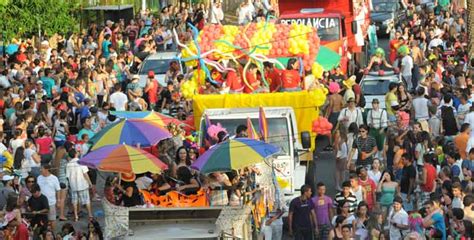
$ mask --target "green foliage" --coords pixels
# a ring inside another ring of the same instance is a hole
[[[5,35],[6,39],[10,39],[14,37],[21,37],[27,35],[38,34],[41,29],[41,34],[53,35],[56,32],[65,32],[77,30],[77,23],[74,15],[76,7],[68,1],[54,0],[13,0],[4,5],[0,5],[0,16],[2,16],[2,20],[0,22],[0,30]]]

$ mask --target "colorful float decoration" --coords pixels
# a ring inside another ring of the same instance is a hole
[[[304,70],[311,71],[317,76],[321,76],[323,71],[322,67],[319,64],[315,65],[314,61],[318,53],[320,46],[320,40],[317,34],[317,29],[310,26],[293,24],[291,25],[274,23],[267,21],[251,23],[244,26],[224,25],[207,25],[199,32],[194,26],[189,25],[193,32],[193,40],[187,44],[182,43],[176,38],[178,45],[182,48],[180,61],[184,62],[186,66],[191,67],[196,69],[190,79],[182,85],[183,96],[187,99],[191,99],[197,92],[198,87],[202,85],[207,81],[219,85],[215,78],[216,74],[212,74],[213,71],[221,72],[232,71],[236,70],[228,68],[226,62],[231,61],[237,62],[244,59],[246,63],[243,70],[246,71],[251,63],[255,63],[263,73],[263,62],[269,62],[273,63],[281,68],[286,68],[276,59],[283,57],[294,57],[298,58]],[[245,73],[243,76],[244,83],[248,85]],[[267,80],[262,79],[264,84],[268,86]]]
[[[332,125],[328,120],[327,118],[323,117],[319,117],[313,121],[312,130],[313,132],[318,134],[319,135],[325,135],[329,136],[331,135]]]

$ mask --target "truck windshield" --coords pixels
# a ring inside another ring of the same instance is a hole
[[[268,130],[268,137],[269,143],[273,144],[280,147],[281,151],[278,155],[290,155],[290,139],[288,126],[286,118],[267,118]],[[215,124],[219,123],[226,129],[230,136],[235,135],[235,131],[238,125],[246,125],[247,119],[210,119],[211,124]],[[259,131],[258,118],[254,118],[256,119],[251,119],[253,125],[256,130]],[[201,144],[203,147],[204,139],[204,134],[202,134]],[[204,126],[203,121],[201,124],[201,131]]]
[[[152,60],[145,60],[144,63],[143,67],[140,70],[140,75],[144,75],[148,74],[149,71],[153,71],[156,74],[165,74],[166,72],[169,68],[171,62],[175,60],[173,59],[154,59]]]
[[[294,18],[280,19],[280,23],[292,24],[294,23],[299,24],[303,24],[311,26],[316,27],[318,31],[318,35],[321,41],[334,41],[340,39],[340,22],[339,18],[333,17],[309,17],[305,18]]]
[[[373,4],[374,12],[392,12],[396,11],[396,3],[394,2],[374,2]]]

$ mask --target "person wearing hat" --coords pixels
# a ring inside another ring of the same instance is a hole
[[[372,109],[369,110],[367,114],[367,125],[370,127],[369,134],[376,139],[377,147],[378,149],[382,150],[383,148],[385,136],[385,129],[386,129],[388,125],[388,121],[387,112],[385,109],[381,109],[380,107],[379,100],[375,97],[372,101]]]
[[[385,55],[385,51],[381,48],[377,48],[375,51],[375,53],[371,58],[367,68],[370,71],[377,71],[381,70],[383,66],[387,67],[388,68],[392,68],[392,64],[391,66],[386,60]]]
[[[414,62],[412,57],[409,53],[409,49],[408,46],[404,45],[398,49],[398,52],[401,57],[401,74],[403,79],[407,86],[408,91],[413,91],[416,86],[413,81],[412,76],[412,71],[414,66]]]
[[[336,127],[339,115],[344,106],[344,100],[341,94],[339,94],[340,92],[340,87],[338,83],[336,82],[330,82],[329,85],[329,90],[330,96],[329,94],[328,99],[329,105],[327,109],[326,116],[333,127],[332,129],[335,129]]]
[[[144,91],[146,93],[146,97],[150,106],[151,109],[154,110],[156,105],[158,101],[158,97],[157,95],[159,87],[159,85],[156,79],[155,78],[155,74],[154,72],[150,70],[148,73],[147,80]]]
[[[44,90],[43,85],[43,81],[41,80],[37,80],[36,83],[35,88],[29,93],[37,98],[35,99],[38,100],[42,99],[42,97],[47,95],[47,92]]]
[[[356,83],[356,76],[354,75],[349,78],[343,81],[343,85],[345,88],[346,89],[344,93],[344,102],[347,103],[350,98],[353,98],[355,101],[355,94],[352,88]]]
[[[388,239],[403,239],[403,237],[407,232],[408,229],[409,231],[409,216],[407,212],[403,209],[403,200],[400,196],[396,196],[393,202],[393,206],[388,215],[387,220],[387,221],[389,225],[389,230],[390,238]]]
[[[126,91],[127,94],[129,99],[131,100],[137,98],[137,97],[141,97],[143,93],[143,89],[140,87],[139,83],[139,79],[140,79],[139,75],[133,75],[130,83],[127,84]]]
[[[123,206],[126,207],[131,207],[140,205],[144,204],[140,196],[138,188],[135,182],[136,178],[135,174],[133,173],[121,173],[120,185],[117,185],[118,189],[122,191],[122,196]]]
[[[11,213],[7,213],[4,217],[4,221],[0,226],[6,228],[6,236],[2,236],[5,237],[1,239],[17,239],[21,240],[25,239],[29,239],[29,232],[28,228],[25,223],[21,222],[17,219],[15,214],[13,212],[9,212]]]
[[[352,124],[350,123],[356,123],[358,127],[359,126],[363,124],[363,119],[362,110],[358,107],[356,106],[355,99],[352,97],[347,100],[347,106],[343,109],[341,111],[339,115],[337,120],[347,128]]]

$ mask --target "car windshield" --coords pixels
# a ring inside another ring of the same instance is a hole
[[[396,9],[396,3],[394,2],[374,2],[373,5],[373,11],[378,12],[394,12]]]
[[[155,59],[153,60],[145,60],[144,63],[143,67],[140,70],[140,75],[144,75],[148,74],[149,71],[153,71],[156,74],[165,74],[166,72],[169,68],[170,64],[173,60],[174,59]]]
[[[286,118],[267,118],[268,130],[268,137],[269,143],[273,144],[279,147],[282,150],[276,155],[289,155],[290,143],[288,126]],[[211,124],[215,124],[220,123],[222,127],[226,129],[230,136],[235,135],[235,131],[238,125],[246,125],[248,119],[210,119]],[[257,132],[259,131],[258,117],[251,120],[253,125]],[[202,121],[201,125],[201,129],[203,132],[204,124]],[[201,139],[201,145],[204,146],[204,139]],[[201,137],[204,138],[204,136]]]
[[[364,94],[365,95],[384,95],[388,92],[388,88],[391,81],[389,80],[370,80],[368,81],[363,81],[362,85],[361,87]]]

